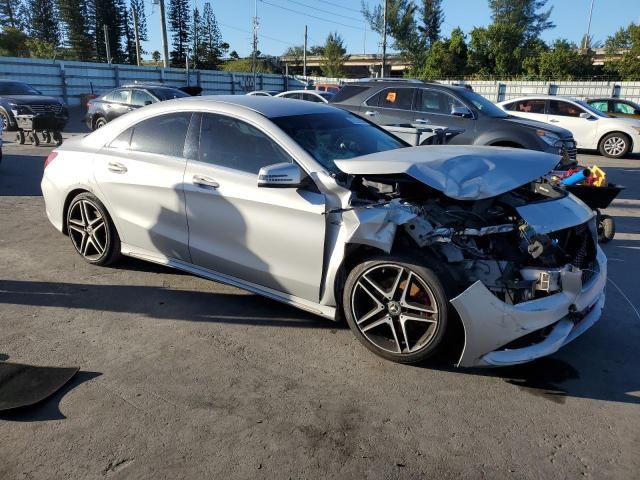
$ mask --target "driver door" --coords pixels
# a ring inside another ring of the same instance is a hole
[[[194,159],[188,161],[184,177],[184,184],[189,232],[189,247],[193,265],[312,301],[319,301],[325,237],[324,196],[314,188],[261,188],[257,186],[258,172],[261,167],[277,163],[294,161],[273,139],[256,127],[238,119],[219,114],[203,113],[201,117],[198,152]]]

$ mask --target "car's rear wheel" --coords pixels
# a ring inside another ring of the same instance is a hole
[[[72,243],[76,251],[89,263],[96,265],[108,265],[117,260],[120,254],[120,239],[111,218],[103,205],[95,196],[89,193],[81,193],[72,200],[69,206],[67,214],[67,229]]]
[[[619,132],[613,132],[604,136],[601,140],[599,146],[599,152],[604,156],[610,158],[622,158],[627,154],[631,146],[630,140],[627,135]]]
[[[94,121],[94,131],[103,127],[107,124],[107,120],[104,117],[100,116]]]
[[[383,358],[401,363],[416,363],[424,361],[435,353],[443,341],[448,321],[448,301],[443,284],[434,271],[407,258],[391,256],[379,256],[359,264],[348,275],[343,294],[343,305],[346,319],[355,336],[370,350]]]

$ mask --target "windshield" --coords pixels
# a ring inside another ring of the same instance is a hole
[[[488,116],[494,118],[504,118],[508,117],[508,114],[495,105],[490,101],[484,97],[474,92],[464,89],[465,90],[457,93],[468,101],[470,101],[479,111]]]
[[[29,85],[25,83],[19,82],[0,82],[0,95],[41,95],[41,93],[34,88]]]
[[[328,170],[335,173],[340,171],[335,165],[334,160],[349,159],[360,156],[409,146],[391,134],[355,115],[345,112],[298,115],[272,118],[271,120]]]
[[[148,90],[155,96],[160,100],[163,101],[178,98],[189,97],[190,95],[182,91],[177,89],[167,88],[149,88]]]
[[[579,105],[584,108],[590,113],[596,116],[604,118],[610,118],[610,116],[605,113],[601,111],[596,109],[587,103],[581,100],[573,100]]]

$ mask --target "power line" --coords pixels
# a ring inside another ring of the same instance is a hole
[[[362,31],[363,28],[338,22],[306,13],[286,7],[271,3],[265,0],[259,0],[263,3],[271,6],[277,8],[284,10],[304,16],[312,18],[329,23],[360,31]]]
[[[353,21],[365,23],[365,21],[361,18],[357,18],[344,15],[340,14],[327,10],[322,9],[294,0],[284,0],[298,5],[306,8],[310,8],[318,12],[320,12],[335,16],[349,20],[353,20]]]
[[[324,0],[322,3],[325,4],[331,5],[335,7],[343,9],[349,11],[358,12],[356,13],[361,13],[361,10],[351,8],[329,1]]]

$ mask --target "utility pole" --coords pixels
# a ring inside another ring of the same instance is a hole
[[[594,0],[591,0],[588,18],[587,32],[583,42],[583,46],[582,46],[584,50],[587,50],[589,41],[591,23],[592,19],[592,15],[594,3]]]
[[[166,25],[165,14],[165,7],[164,0],[159,0],[160,8],[161,34],[162,40],[163,56],[164,54],[163,60],[163,64],[164,68],[168,68],[169,60],[167,37]]]
[[[108,64],[112,64],[112,60],[109,41],[108,28],[106,24],[103,24],[103,29],[105,42],[106,52]]]
[[[137,14],[135,9],[132,9],[133,20],[134,26],[134,32],[135,44],[136,52],[137,66],[141,66],[139,35]]]
[[[381,73],[381,77],[385,77],[386,67],[386,59],[387,37],[387,0],[384,0],[383,13],[383,29],[382,52],[382,58]]]
[[[307,71],[307,36],[308,38],[307,31],[307,25],[305,25],[304,41],[303,54],[303,75],[306,81]]]
[[[255,0],[254,5],[253,29],[252,52],[252,67],[253,81],[253,85],[254,91],[256,88],[256,81],[257,59],[258,35],[258,23],[257,4],[257,0]]]

